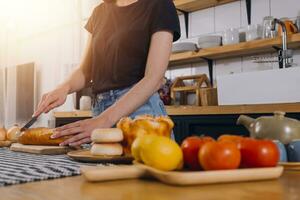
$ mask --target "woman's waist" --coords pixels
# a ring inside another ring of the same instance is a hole
[[[110,89],[103,92],[94,93],[94,96],[96,100],[107,100],[116,99],[128,92],[134,85],[131,85],[129,86],[116,89]]]

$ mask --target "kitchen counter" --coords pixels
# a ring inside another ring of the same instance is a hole
[[[300,171],[290,171],[284,173],[282,177],[278,180],[251,182],[224,184],[207,185],[187,187],[183,187],[171,186],[160,183],[153,180],[129,180],[95,183],[87,183],[82,176],[52,180],[48,181],[30,183],[0,188],[1,199],[10,200],[25,200],[23,199],[38,200],[42,199],[45,200],[61,199],[68,200],[94,200],[98,199],[131,200],[163,200],[167,199],[176,200],[189,199],[187,200],[200,199],[215,199],[230,200],[235,199],[252,200],[264,200],[268,199],[277,200],[300,199]]]
[[[275,111],[283,111],[289,113],[300,113],[300,103],[287,103],[283,104],[270,104],[248,105],[243,105],[221,106],[207,106],[203,107],[199,106],[166,106],[167,113],[171,116],[176,115],[218,115],[223,114],[221,115],[228,114],[226,115],[235,114],[251,114],[268,113],[272,113]],[[73,111],[69,112],[54,112],[54,118],[64,118],[91,117],[92,115],[91,111]]]
[[[249,105],[216,106],[208,106],[204,107],[196,106],[166,106],[167,112],[174,122],[175,123],[174,132],[175,138],[178,143],[182,142],[184,138],[194,135],[204,135],[216,138],[223,134],[231,134],[249,136],[249,133],[247,129],[240,125],[236,125],[236,121],[241,114],[245,114],[255,118],[266,115],[273,115],[273,111],[283,111],[287,113],[287,117],[294,118],[300,120],[300,103],[286,103],[284,104],[271,104]],[[92,117],[91,111],[74,111],[70,112],[55,112],[54,114],[56,126],[57,127],[80,120]]]

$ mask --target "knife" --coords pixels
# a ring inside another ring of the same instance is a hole
[[[39,116],[34,116],[36,117],[32,117],[30,121],[25,124],[21,129],[21,132],[27,130],[29,128],[37,121],[38,117]]]

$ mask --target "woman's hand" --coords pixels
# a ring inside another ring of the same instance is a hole
[[[38,107],[33,116],[38,116],[43,113],[47,113],[51,110],[65,103],[69,90],[68,86],[63,85],[52,91],[43,95],[42,98],[42,99],[39,104]]]
[[[99,117],[91,119],[88,119],[69,124],[55,129],[55,134],[51,137],[53,138],[57,138],[67,136],[73,136],[59,145],[63,146],[69,145],[72,146],[78,146],[82,144],[89,143],[91,142],[91,134],[94,129],[99,128],[109,128],[113,125],[108,124],[104,118],[100,115]]]

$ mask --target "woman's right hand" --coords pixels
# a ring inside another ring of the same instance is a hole
[[[65,85],[61,85],[63,86],[60,86],[54,90],[50,92],[43,95],[41,100],[33,116],[38,116],[43,113],[47,113],[51,110],[55,108],[60,106],[65,103],[67,96],[69,92],[69,87]]]

